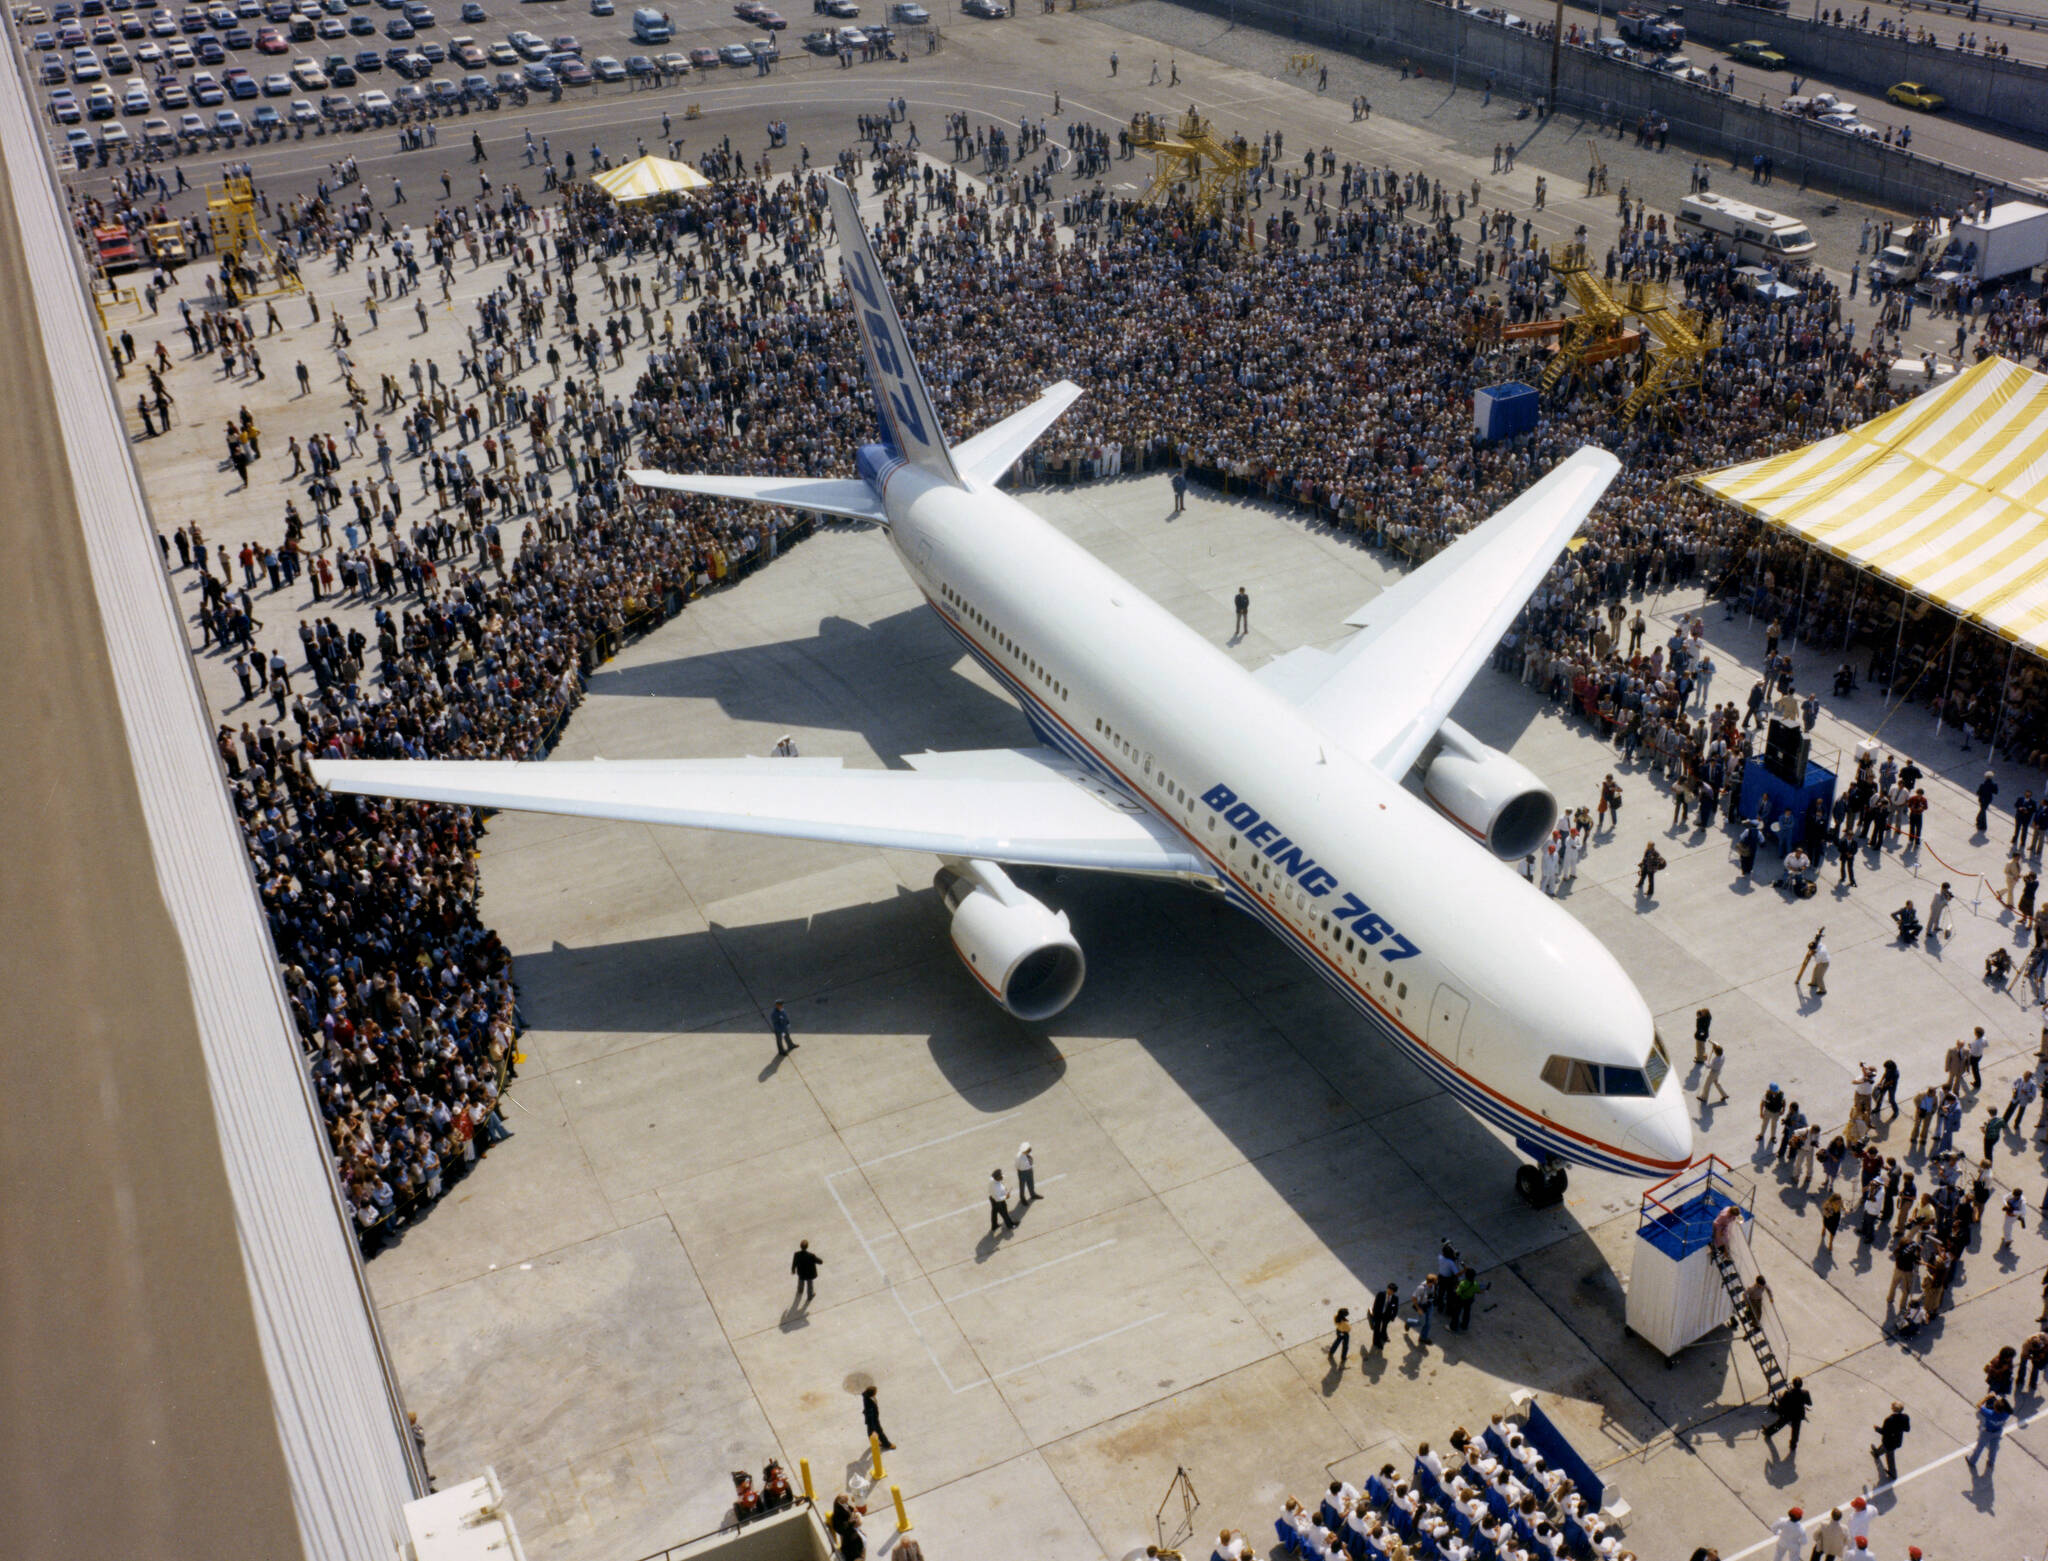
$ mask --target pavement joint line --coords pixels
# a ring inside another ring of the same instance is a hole
[[[1024,1373],[1076,1352],[1090,1347],[1165,1318],[1168,1314],[1161,1311],[1131,1322],[1004,1371],[992,1374],[990,1381],[997,1381]]]
[[[982,1387],[992,1385],[994,1378],[991,1374],[970,1383],[955,1384],[933,1346],[916,1320],[916,1316],[903,1300],[893,1282],[890,1286],[890,1294],[915,1335],[923,1346],[945,1385],[955,1396]]]
[[[834,1184],[834,1178],[844,1172],[834,1172],[824,1178],[827,1189],[876,1271],[879,1278],[894,1291],[894,1285],[862,1229],[851,1214]]]
[[[854,1166],[845,1169],[863,1169],[888,1162],[953,1140],[1014,1119],[1022,1113],[1010,1112],[932,1139],[869,1160],[857,1162]],[[844,1174],[844,1170],[830,1174],[835,1175]]]
[[[913,1315],[951,1305],[968,1297],[988,1291],[1077,1258],[1085,1256],[1116,1244],[1117,1238],[1110,1237],[1085,1248],[1028,1267],[982,1285],[976,1286],[911,1311]]]
[[[1960,1444],[1949,1452],[1910,1470],[1896,1479],[1865,1487],[1861,1494],[1867,1498],[1881,1491],[1894,1490],[1966,1456],[1975,1445],[1974,1441],[1967,1444]],[[1775,1537],[1767,1537],[1728,1557],[1723,1561],[1743,1561],[1778,1543]],[[2016,1417],[2008,1431],[2023,1431],[2048,1415],[2047,1406],[2024,1418]],[[1820,1509],[1816,1509],[1816,1516],[1805,1520],[1803,1525],[1809,1533],[1825,1519]]]
[[[899,1232],[906,1232],[922,1228],[978,1210],[982,1207],[983,1199],[913,1223],[897,1227]],[[1065,1179],[1067,1173],[1061,1173],[1052,1177],[1046,1178],[1046,1185]]]

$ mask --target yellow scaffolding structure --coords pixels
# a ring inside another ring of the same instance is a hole
[[[1206,217],[1222,213],[1246,200],[1248,179],[1257,161],[1243,138],[1223,140],[1192,107],[1170,133],[1163,118],[1141,114],[1132,123],[1131,140],[1134,147],[1154,154],[1155,172],[1143,198],[1149,205],[1162,202],[1185,187],[1198,213]]]
[[[1644,371],[1622,407],[1626,423],[1673,391],[1698,387],[1705,356],[1720,345],[1722,337],[1719,321],[1703,327],[1697,312],[1672,304],[1665,283],[1635,279],[1622,284],[1618,297],[1591,271],[1584,245],[1574,243],[1552,249],[1551,268],[1578,304],[1581,313],[1566,320],[1564,339],[1542,378],[1543,389],[1551,389],[1569,371],[1616,355],[1625,338],[1631,350],[1641,335],[1625,328],[1628,316],[1637,316],[1652,341]]]
[[[261,229],[260,210],[251,179],[233,175],[219,185],[210,185],[206,195],[213,254],[238,260],[238,269],[257,278],[255,287],[241,286],[239,297],[260,297],[304,292],[304,284],[296,269],[281,266]]]

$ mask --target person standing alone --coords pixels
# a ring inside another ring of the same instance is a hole
[[[877,1440],[882,1451],[893,1451],[896,1445],[888,1437],[880,1420],[877,1398],[878,1386],[870,1385],[862,1391],[862,1409],[865,1429],[870,1438]]]
[[[1897,1481],[1896,1455],[1911,1427],[1910,1417],[1905,1412],[1902,1403],[1894,1401],[1886,1418],[1873,1428],[1879,1436],[1879,1442],[1870,1449],[1872,1454],[1887,1481]]]
[[[823,1260],[809,1250],[808,1239],[800,1241],[798,1250],[793,1254],[791,1268],[797,1279],[795,1306],[808,1306],[815,1297],[815,1281]]]
[[[1018,1199],[1020,1205],[1039,1199],[1035,1184],[1035,1162],[1030,1142],[1023,1142],[1020,1146],[1016,1159],[1016,1167],[1018,1178]]]
[[[1241,635],[1248,633],[1248,616],[1250,597],[1241,584],[1234,597],[1235,620],[1234,634]]]
[[[1352,1327],[1349,1308],[1338,1308],[1333,1319],[1334,1332],[1332,1340],[1326,1350],[1326,1357],[1332,1361],[1338,1371],[1342,1371],[1347,1366],[1351,1342]]]
[[[791,1033],[791,1022],[782,1000],[776,1000],[770,1015],[771,1027],[776,1040],[776,1055],[780,1057],[796,1050],[799,1043],[794,1042]]]

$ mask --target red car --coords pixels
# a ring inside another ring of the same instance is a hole
[[[271,27],[265,27],[258,32],[255,42],[255,46],[258,52],[269,55],[277,55],[289,53],[290,45],[278,29]]]
[[[787,29],[788,23],[777,11],[764,6],[758,6],[751,20],[764,29],[771,31]]]
[[[759,22],[761,14],[768,9],[762,0],[742,0],[733,7],[735,15],[750,22]]]

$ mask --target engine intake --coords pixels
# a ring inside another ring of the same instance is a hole
[[[1554,826],[1559,812],[1558,800],[1531,771],[1507,755],[1482,743],[1453,722],[1446,721],[1440,730],[1437,751],[1425,770],[1422,789],[1434,804],[1503,859],[1519,860],[1539,850]]]
[[[1063,1011],[1080,991],[1085,975],[1085,960],[1065,917],[1018,888],[996,864],[978,860],[942,867],[933,882],[953,914],[950,931],[954,947],[975,978],[1015,1016],[1026,1021],[1048,1020]]]

